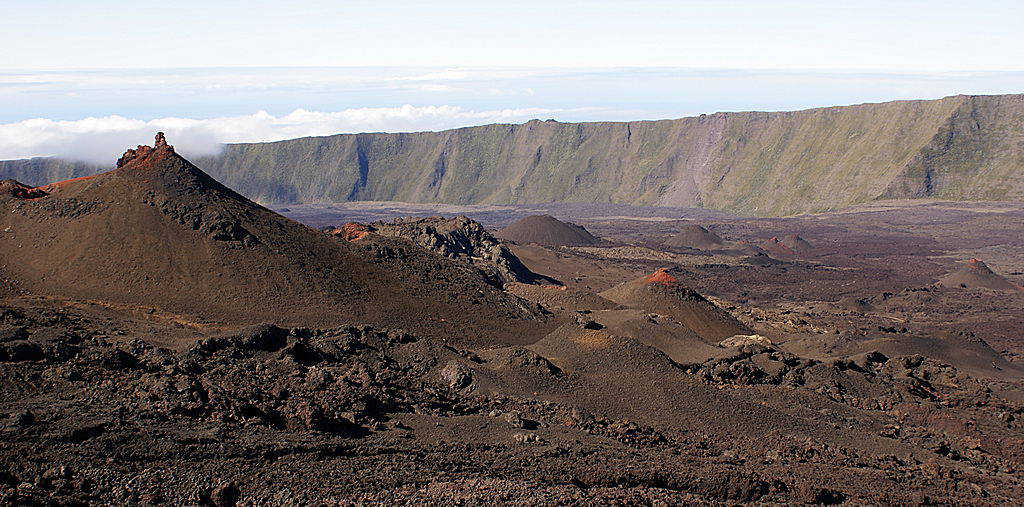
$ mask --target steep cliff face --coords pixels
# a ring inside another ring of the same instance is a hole
[[[1024,198],[1024,95],[958,96],[929,101],[903,101],[774,113],[756,112],[724,113],[675,120],[570,124],[536,120],[520,125],[497,124],[438,132],[341,135],[276,142],[227,145],[222,154],[197,160],[199,166],[248,197],[264,203],[330,202],[353,200],[389,200],[462,204],[481,203],[597,202],[706,207],[753,215],[779,215],[834,209],[879,198],[939,197],[943,198],[1014,200]],[[37,184],[73,176],[88,170],[60,161],[37,159],[1,163],[0,176]],[[30,173],[46,174],[42,180]]]
[[[947,119],[932,138],[896,176],[883,193],[883,197],[934,197],[958,200],[1024,200],[1024,95],[987,97],[967,97]]]
[[[724,131],[703,169],[691,173],[700,176],[694,198],[702,206],[759,215],[774,215],[833,209],[878,198],[896,173],[910,161],[930,140],[963,98],[955,97],[936,101],[895,102],[778,113],[741,113],[726,115]],[[658,203],[667,205],[671,202],[663,198]]]

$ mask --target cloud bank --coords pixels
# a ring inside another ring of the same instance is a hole
[[[471,125],[502,122],[520,122],[535,118],[545,118],[568,110],[534,108],[475,111],[447,105],[418,107],[410,105],[390,108],[358,108],[332,112],[313,111],[298,109],[284,116],[275,116],[263,111],[250,115],[201,119],[171,117],[144,120],[115,116],[91,117],[78,120],[62,121],[40,118],[0,125],[0,159],[6,160],[42,156],[54,156],[100,164],[112,164],[127,148],[151,143],[155,132],[163,131],[179,152],[186,156],[212,155],[218,152],[224,143],[276,141],[301,137],[360,132],[388,132],[438,130]]]

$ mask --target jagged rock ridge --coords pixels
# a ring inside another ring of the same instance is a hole
[[[445,257],[467,262],[476,267],[497,287],[511,282],[530,283],[548,279],[529,270],[514,254],[479,223],[462,215],[448,219],[438,216],[425,218],[399,217],[390,222],[377,222],[370,224],[347,224],[330,232],[351,241],[362,239],[369,233],[407,239],[427,249]]]

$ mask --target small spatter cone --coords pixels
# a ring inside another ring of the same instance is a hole
[[[669,285],[678,283],[678,279],[673,276],[664,268],[660,268],[643,279],[644,284],[658,284]]]

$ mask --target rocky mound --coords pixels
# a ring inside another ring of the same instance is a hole
[[[415,218],[397,218],[391,222],[377,222],[368,226],[371,231],[381,235],[406,239],[445,257],[470,263],[480,269],[493,284],[500,286],[511,282],[532,283],[546,279],[527,268],[512,252],[493,236],[479,223],[464,216],[452,218],[437,217]]]
[[[533,243],[550,246],[582,246],[598,244],[602,241],[590,233],[583,227],[572,223],[563,222],[549,215],[532,215],[519,220],[500,230],[495,234],[499,238],[523,244]]]
[[[746,256],[741,259],[744,263],[754,266],[763,267],[768,267],[783,264],[790,264],[790,262],[773,258],[763,251],[760,251],[754,254]]]
[[[759,247],[773,256],[785,258],[788,257],[802,257],[814,254],[815,249],[811,244],[796,234],[789,234],[781,238],[774,236],[759,245]]]
[[[838,301],[837,306],[845,310],[857,313],[866,313],[874,310],[874,307],[867,298],[858,298],[851,296],[847,296],[842,298]]]
[[[505,343],[528,340],[541,326],[536,307],[493,287],[471,267],[410,246],[406,242],[378,236],[350,244],[269,211],[218,183],[182,157],[158,134],[154,147],[142,146],[125,153],[115,171],[29,190],[8,181],[4,187],[15,190],[0,194],[0,260],[6,274],[33,293],[164,309],[196,320],[241,324],[271,320],[288,325],[327,325],[340,322],[367,323],[414,330],[423,336]]]
[[[981,260],[974,258],[963,264],[961,268],[941,278],[940,282],[947,287],[980,288],[1007,291],[1024,291],[1024,287],[1014,284],[1002,276],[994,272]]]
[[[721,237],[701,226],[696,224],[685,224],[679,232],[664,242],[665,246],[691,248],[703,250],[709,250],[721,247],[724,243]]]
[[[716,344],[727,338],[737,335],[750,335],[754,333],[725,311],[682,283],[677,277],[678,273],[664,269],[659,269],[653,273],[639,279],[626,282],[601,293],[602,297],[627,307],[642,309],[649,312],[661,314],[671,317],[708,342]]]

